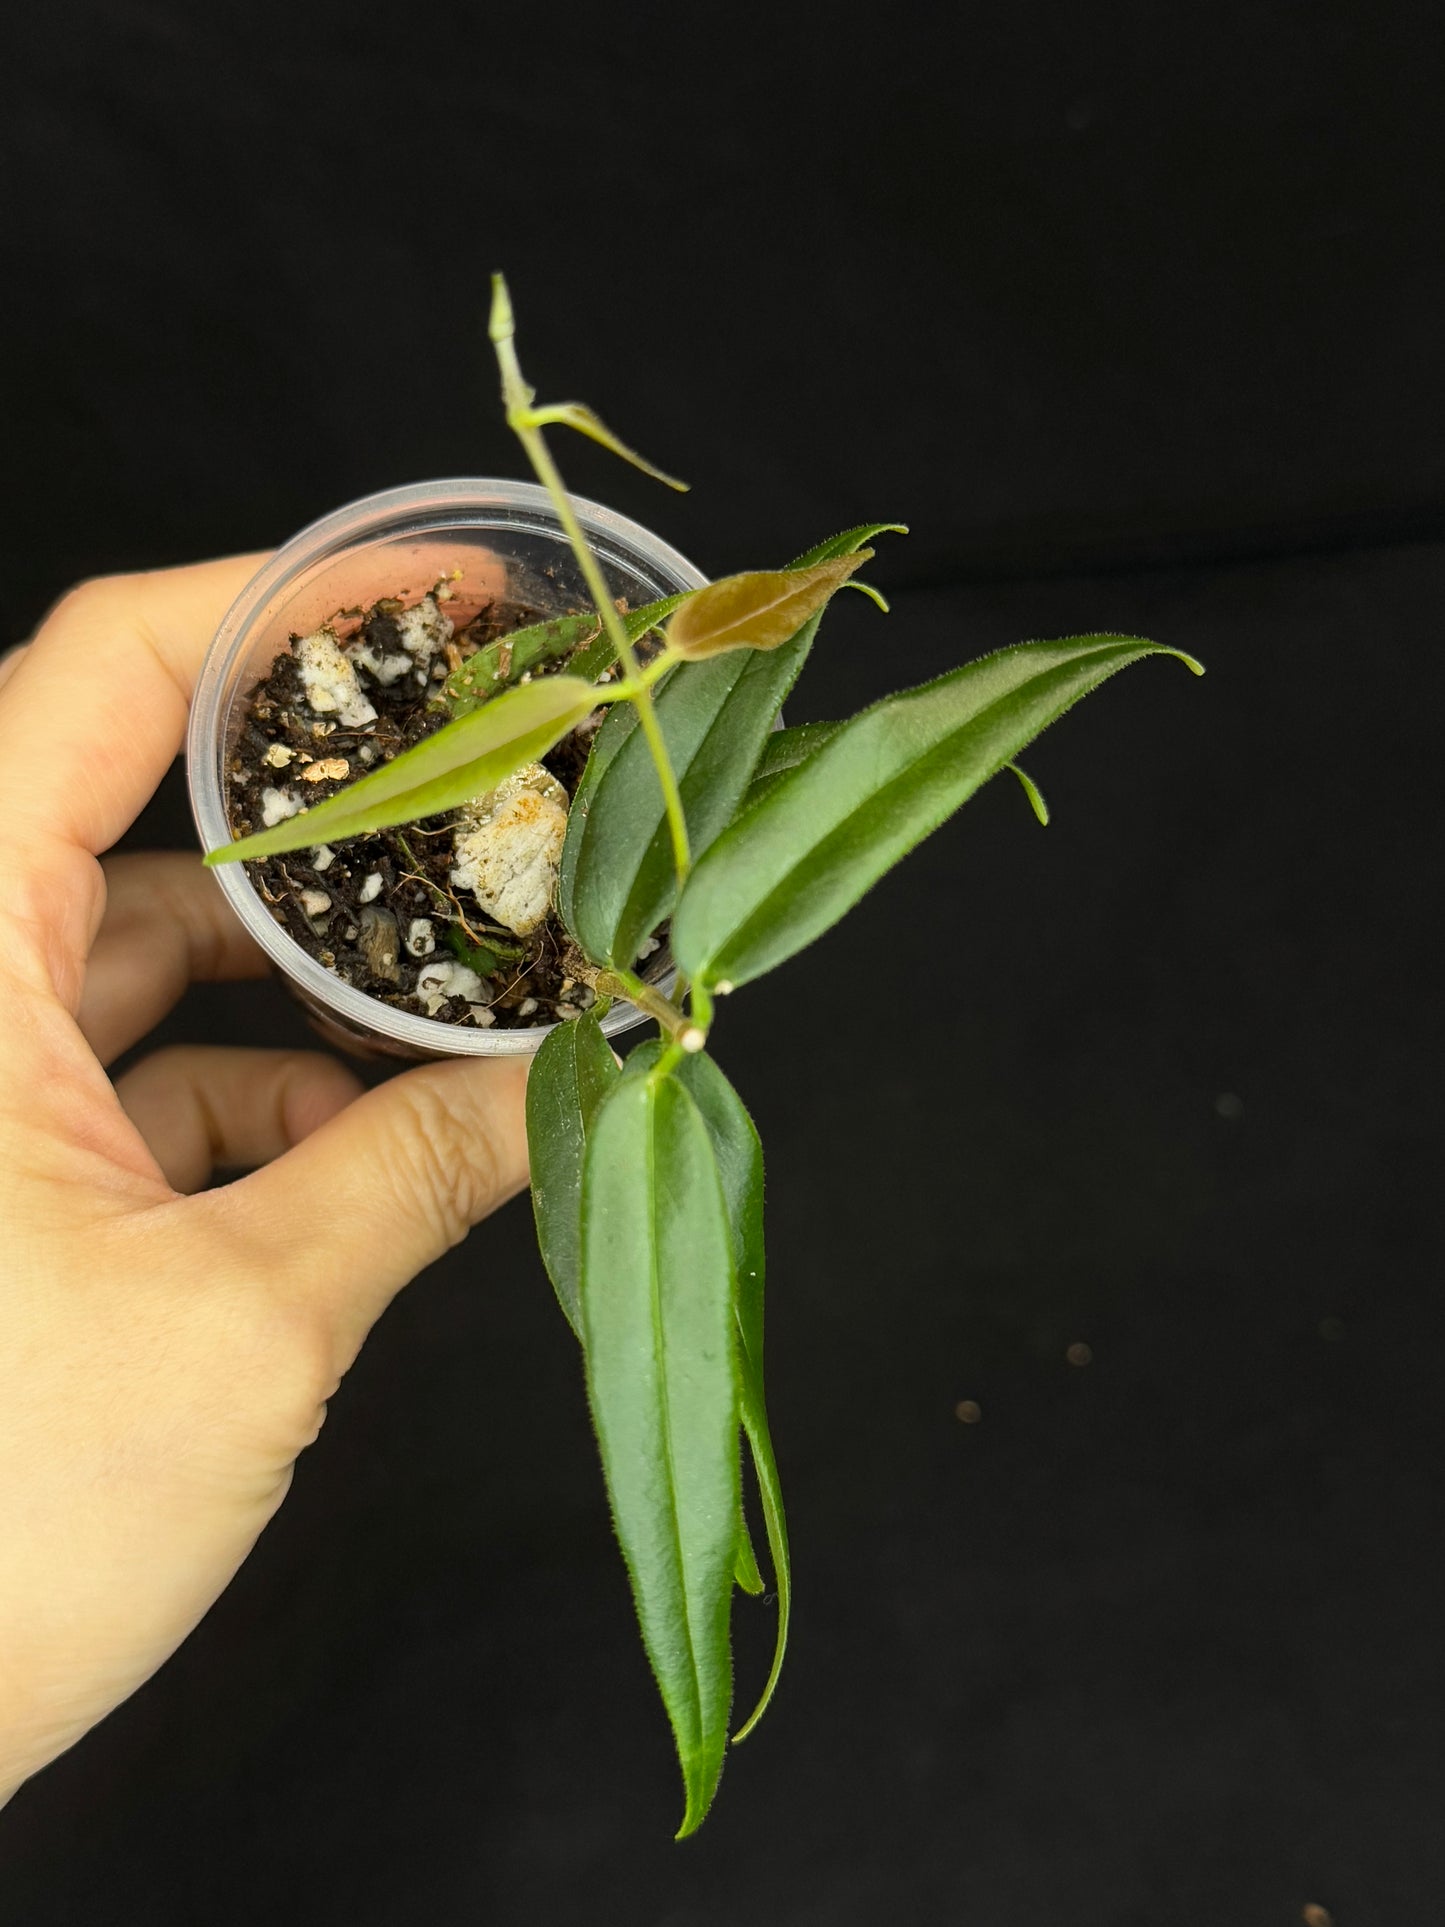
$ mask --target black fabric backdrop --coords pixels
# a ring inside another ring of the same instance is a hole
[[[1019,636],[1104,627],[1158,635],[1208,662],[1202,685],[1165,661],[1131,670],[1030,756],[1056,818],[1040,833],[1014,788],[991,787],[818,948],[726,1007],[718,1052],[757,1112],[772,1165],[770,1373],[799,1577],[795,1647],[775,1710],[733,1762],[702,1837],[674,1848],[675,1772],[611,1541],[574,1358],[517,1201],[401,1299],[374,1336],[257,1555],[171,1666],[0,1816],[0,1917],[21,1927],[456,1922],[804,1927],[947,1919],[977,1927],[1282,1927],[1313,1902],[1344,1927],[1411,1927],[1445,1912],[1445,1643],[1439,1606],[1438,1006],[1425,914],[1436,866],[1434,665],[1445,582],[1436,13],[1394,4],[901,8],[856,23],[812,9],[223,6],[59,2],[6,21],[3,636],[18,638],[75,577],[267,543],[366,489],[432,474],[516,472],[479,337],[487,271],[510,271],[528,368],[545,394],[579,393],[696,489],[674,500],[583,444],[563,449],[572,483],[648,520],[713,572],[779,557],[865,516],[913,523],[876,566],[895,611],[837,610],[789,713],[825,717]],[[279,990],[194,992],[168,1037],[305,1040]],[[740,1666],[762,1676],[771,1613],[741,1604]],[[176,782],[134,840],[189,842]]]

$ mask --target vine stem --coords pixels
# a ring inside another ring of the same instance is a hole
[[[679,788],[652,700],[650,682],[643,679],[634,649],[596,558],[584,534],[542,432],[542,422],[550,417],[547,411],[534,409],[535,392],[523,378],[515,348],[513,312],[503,276],[493,277],[493,302],[489,331],[500,369],[507,422],[517,435],[537,475],[551,499],[621,665],[661,785],[679,887],[685,882],[691,867],[690,842]]]

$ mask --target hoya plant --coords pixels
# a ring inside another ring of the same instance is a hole
[[[785,565],[736,575],[630,610],[613,601],[543,435],[550,425],[573,427],[657,476],[580,403],[539,406],[518,365],[508,290],[497,276],[490,324],[508,420],[553,502],[594,606],[517,629],[452,666],[438,698],[449,719],[418,743],[296,816],[209,852],[211,864],[260,859],[433,820],[481,799],[603,713],[570,805],[554,904],[596,1001],[546,1032],[531,1071],[526,1107],[540,1254],[580,1351],[605,1482],[646,1648],[676,1740],[686,1798],[679,1838],[698,1828],[715,1794],[728,1746],[751,1734],[776,1689],[789,1636],[792,1585],[784,1504],[764,1400],[764,1155],[749,1112],[712,1053],[717,1006],[827,932],[891,867],[998,772],[1013,770],[1045,823],[1044,801],[1014,760],[1041,731],[1117,671],[1149,655],[1180,653],[1134,637],[1100,633],[1006,647],[840,720],[777,726],[831,598],[846,586],[884,600],[857,577],[878,537],[904,528],[875,522],[829,537]],[[744,1507],[741,1449],[751,1457],[777,1612],[775,1657],[753,1707],[735,1723],[730,1623],[734,1591],[765,1591]],[[657,1022],[659,1035],[616,1059],[599,1021],[613,1000],[628,1000]],[[674,969],[645,981],[640,961],[662,943]]]

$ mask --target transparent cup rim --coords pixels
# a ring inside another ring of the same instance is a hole
[[[273,610],[302,575],[325,560],[385,539],[449,527],[495,527],[503,543],[508,530],[556,538],[561,527],[546,490],[536,484],[497,478],[459,477],[394,487],[354,500],[312,523],[283,544],[241,590],[222,619],[200,670],[190,712],[186,746],[187,778],[192,814],[204,850],[232,840],[223,791],[223,744],[231,673],[261,612]],[[309,1003],[320,1007],[350,1033],[368,1033],[395,1052],[425,1056],[514,1056],[534,1054],[554,1025],[504,1030],[447,1024],[382,1003],[341,980],[304,951],[269,914],[240,864],[216,867],[216,881],[248,933]],[[707,579],[688,558],[643,525],[586,497],[569,497],[587,536],[603,550],[614,548],[668,580],[668,589],[704,587]],[[619,1003],[603,1019],[603,1032],[614,1036],[648,1020],[636,1007]],[[489,525],[486,512],[503,511],[503,520]],[[669,988],[673,972],[657,979]]]

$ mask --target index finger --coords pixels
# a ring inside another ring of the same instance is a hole
[[[181,745],[192,691],[203,657],[228,607],[266,559],[264,554],[250,554],[175,569],[95,579],[71,591],[52,609],[0,688],[0,821],[23,832],[27,824],[98,855],[116,842],[154,791]]]

